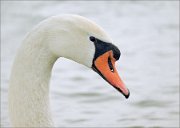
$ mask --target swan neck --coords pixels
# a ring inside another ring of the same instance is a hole
[[[33,46],[33,42],[31,45],[27,44],[25,44],[29,42],[25,42],[20,49],[15,60],[12,71],[10,80],[9,95],[9,105],[10,119],[11,121],[13,126],[32,127],[43,127],[41,126],[51,127],[54,125],[53,124],[50,111],[49,94],[49,82],[53,65],[57,58],[50,53],[44,44],[44,46],[41,46],[41,44],[37,44]]]

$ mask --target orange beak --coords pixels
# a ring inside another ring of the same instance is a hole
[[[113,52],[111,51],[109,51],[105,53],[100,56],[94,61],[94,65],[93,69],[98,73],[110,84],[119,91],[127,98],[128,98],[130,94],[129,90],[125,87],[125,85],[118,74],[118,73],[115,67],[115,63],[116,59],[113,56]]]

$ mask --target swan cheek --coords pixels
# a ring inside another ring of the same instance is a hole
[[[97,58],[94,62],[93,66],[93,70],[94,70],[104,79],[115,88],[120,92],[127,98],[128,98],[130,94],[128,89],[125,86],[125,85],[121,79],[115,67],[115,59],[111,59],[112,67],[113,65],[113,70],[111,70],[108,64],[108,57],[109,57],[111,53],[110,52],[112,51],[109,51],[105,53]]]

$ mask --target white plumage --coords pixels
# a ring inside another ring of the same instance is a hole
[[[9,109],[10,119],[12,126],[21,127],[53,127],[53,122],[51,117],[49,101],[49,81],[51,76],[51,72],[54,62],[60,57],[64,57],[73,60],[90,68],[91,68],[93,58],[95,50],[93,43],[89,40],[89,36],[92,35],[100,39],[109,42],[113,42],[107,35],[104,30],[94,23],[85,18],[79,16],[73,15],[63,15],[59,16],[55,16],[47,19],[43,21],[38,25],[30,32],[28,33],[21,46],[16,56],[13,66],[10,80],[9,93]]]

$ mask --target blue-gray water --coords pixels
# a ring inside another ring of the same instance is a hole
[[[51,83],[51,105],[53,117],[56,126],[96,126],[137,127],[179,127],[179,36],[179,5],[178,1],[169,2],[165,1],[161,1],[157,2],[153,1],[131,1],[127,2],[123,1],[111,1],[113,2],[101,1],[85,2],[81,1],[75,2],[71,1],[65,2],[52,1],[24,2],[1,1],[1,122],[0,126],[10,126],[7,108],[7,97],[9,78],[13,60],[18,48],[26,33],[30,30],[38,23],[49,16],[67,13],[79,14],[88,18],[96,22],[107,31],[121,51],[122,55],[120,59],[116,64],[119,72],[122,78],[131,92],[130,98],[127,100],[99,76],[94,72],[81,65],[66,59],[59,59],[54,65]]]

